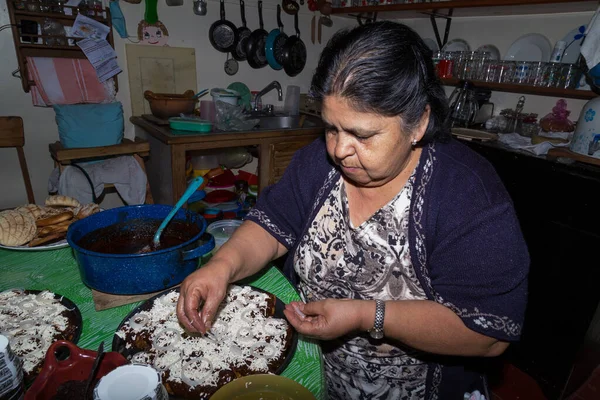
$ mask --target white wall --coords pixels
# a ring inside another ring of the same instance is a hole
[[[169,45],[173,47],[191,47],[196,49],[197,79],[198,89],[218,87],[226,87],[230,82],[242,81],[252,90],[259,90],[274,80],[278,80],[284,89],[289,85],[299,85],[302,91],[306,92],[319,55],[326,42],[333,32],[341,27],[355,25],[353,20],[334,17],[334,28],[323,28],[323,45],[310,43],[310,21],[313,14],[308,12],[305,4],[299,16],[299,29],[308,51],[307,65],[303,72],[294,78],[288,77],[283,70],[274,71],[268,67],[257,70],[252,69],[246,62],[240,62],[239,72],[234,76],[229,76],[222,70],[227,55],[218,52],[210,45],[208,34],[211,24],[219,18],[219,2],[208,0],[208,15],[199,17],[192,12],[192,0],[186,0],[183,6],[169,7],[161,0],[158,7],[158,15],[169,31]],[[0,115],[17,115],[23,117],[26,134],[25,151],[37,203],[42,203],[47,194],[47,179],[53,167],[47,145],[59,139],[52,108],[32,107],[30,95],[23,92],[20,81],[9,74],[17,68],[11,29],[0,32],[0,52],[3,56],[0,60]],[[26,202],[26,195],[14,149],[0,149],[0,209],[12,207]],[[115,30],[115,45],[120,65],[124,72],[119,75],[119,87],[118,100],[123,103],[125,114],[125,136],[133,137],[133,127],[128,121],[131,111],[125,56],[125,44],[130,42],[120,38]],[[144,3],[132,4],[121,1],[120,5],[126,19],[129,36],[137,36],[137,26],[144,14]],[[264,1],[263,12],[266,31],[276,28],[276,0]],[[246,19],[250,30],[258,28],[257,0],[246,0]],[[237,26],[241,26],[238,0],[226,0],[226,16]],[[293,33],[293,17],[282,12],[282,18],[287,35]],[[0,26],[9,23],[5,0],[0,0]],[[273,91],[263,98],[263,104],[281,105]],[[106,198],[109,207],[115,204],[115,195]]]
[[[466,17],[453,19],[448,40],[462,38],[469,43],[472,51],[485,44],[494,44],[500,51],[501,57],[504,57],[511,44],[522,35],[530,33],[540,33],[548,38],[552,46],[566,35],[569,31],[589,22],[593,13],[555,14],[527,16],[485,17]],[[546,115],[556,103],[559,98],[530,95],[525,94],[526,100],[524,112],[531,113],[538,113],[540,118]],[[492,92],[491,102],[495,103],[495,114],[506,107],[514,109],[521,94],[498,92]],[[420,19],[402,20],[402,22],[412,27],[424,38],[432,38],[435,42],[435,35],[429,19]],[[571,112],[571,118],[575,123],[586,100],[565,99]],[[445,20],[438,18],[438,29],[443,40]],[[447,87],[447,94],[451,93],[454,87]]]

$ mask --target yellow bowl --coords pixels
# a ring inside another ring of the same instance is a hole
[[[261,374],[250,375],[236,379],[222,387],[211,397],[211,400],[254,400],[258,399],[269,400],[315,400],[314,396],[307,388],[296,382],[288,378],[279,375]]]

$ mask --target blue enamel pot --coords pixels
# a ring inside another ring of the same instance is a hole
[[[206,221],[202,216],[188,210],[180,209],[174,217],[172,221],[180,221],[197,226],[200,231],[188,241],[172,247],[140,254],[110,254],[97,252],[82,248],[78,243],[85,235],[98,229],[133,220],[163,220],[171,210],[173,206],[163,205],[138,205],[110,209],[93,215],[73,223],[68,229],[67,240],[73,250],[83,282],[92,289],[107,293],[124,295],[143,294],[163,290],[180,283],[191,273],[197,269],[200,257],[210,252],[214,247],[214,238],[206,232]]]

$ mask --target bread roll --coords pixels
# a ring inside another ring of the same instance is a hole
[[[55,196],[50,196],[46,199],[45,204],[46,206],[71,207],[77,207],[80,205],[79,201],[75,199],[68,196],[60,195],[53,195]]]
[[[26,213],[28,213],[32,215],[34,219],[40,218],[40,217],[43,213],[43,209],[39,206],[35,204],[26,204],[28,205],[21,206],[15,209],[15,211]]]
[[[76,214],[76,218],[78,219],[82,219],[86,217],[101,211],[99,206],[97,204],[93,203],[89,203],[81,207],[77,213]]]
[[[34,217],[29,213],[25,213],[14,210],[8,210],[6,211],[0,212],[0,244],[7,246],[20,246],[25,244],[32,240],[35,237],[37,230]]]

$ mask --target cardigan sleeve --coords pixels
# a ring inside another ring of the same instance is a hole
[[[463,321],[467,327],[482,334],[506,341],[514,341],[519,339],[523,322],[527,296],[527,275],[529,263],[528,253],[510,202],[491,206],[470,216],[437,244],[429,259],[432,286],[439,297],[438,301],[452,309]]]
[[[314,202],[318,191],[331,167],[328,161],[323,138],[320,138],[296,152],[279,182],[262,190],[255,206],[245,218],[258,224],[266,230],[289,250],[293,247],[300,235]]]
[[[429,242],[426,267],[430,280],[433,298],[453,310],[469,328],[479,333],[505,341],[519,340],[523,323],[527,298],[527,279],[529,268],[529,255],[511,199],[496,173],[485,159],[465,153],[459,156],[447,163],[440,175],[441,183],[428,209],[435,211],[429,215],[428,227]]]

